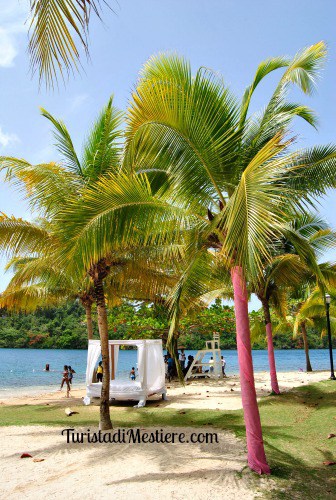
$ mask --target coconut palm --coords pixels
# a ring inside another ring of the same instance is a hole
[[[82,200],[71,208],[71,217],[64,211],[63,220],[70,220],[68,248],[63,257],[76,255],[84,267],[93,254],[96,259],[104,254],[113,231],[114,242],[134,244],[172,241],[186,243],[187,265],[171,301],[172,318],[170,336],[174,337],[178,326],[179,302],[183,285],[190,273],[196,286],[203,269],[194,263],[215,248],[221,261],[230,273],[233,286],[237,324],[237,344],[240,367],[243,403],[247,433],[248,459],[250,467],[260,473],[269,473],[262,442],[262,434],[254,384],[247,302],[248,298],[246,280],[256,281],[263,263],[270,260],[273,241],[281,237],[290,212],[301,209],[335,185],[335,160],[336,150],[334,146],[318,147],[302,151],[293,151],[286,132],[294,117],[298,116],[315,125],[314,113],[306,107],[286,101],[287,91],[292,83],[310,94],[325,52],[325,44],[319,43],[300,52],[290,61],[284,58],[269,59],[260,65],[252,84],[247,90],[240,106],[219,77],[209,70],[202,68],[192,77],[190,65],[180,57],[165,55],[150,59],[143,70],[129,107],[123,172],[101,180],[85,192]],[[286,68],[274,93],[262,114],[250,117],[248,111],[253,92],[267,74],[282,67]]]
[[[69,132],[63,122],[55,118],[42,108],[42,114],[53,124],[56,147],[61,156],[61,164],[52,163],[39,165],[32,165],[27,161],[15,158],[4,157],[0,158],[0,169],[6,169],[6,179],[21,189],[23,188],[32,209],[39,211],[39,215],[45,218],[51,226],[51,235],[50,248],[46,249],[44,244],[45,238],[38,239],[27,228],[28,223],[22,222],[22,235],[18,227],[14,235],[6,232],[2,241],[3,246],[9,241],[14,254],[23,256],[29,248],[30,253],[42,251],[52,255],[54,259],[62,244],[62,228],[60,224],[58,234],[56,228],[57,215],[62,207],[66,207],[72,199],[77,199],[81,192],[96,182],[97,178],[119,170],[121,147],[120,143],[122,135],[120,128],[123,114],[113,107],[111,98],[100,114],[84,144],[83,153],[81,158],[77,155]],[[104,256],[98,259],[90,261],[90,266],[80,274],[76,274],[77,269],[75,261],[68,261],[67,269],[75,277],[75,281],[82,281],[87,273],[91,278],[94,297],[97,308],[98,324],[102,347],[102,357],[105,376],[103,381],[101,403],[101,428],[111,428],[111,422],[109,414],[109,367],[108,334],[106,304],[104,290],[104,280],[107,276],[111,267],[116,262],[112,262]],[[29,228],[38,233],[42,230],[33,226]]]
[[[62,269],[55,260],[59,243],[56,234],[54,225],[43,219],[32,223],[3,215],[0,219],[0,247],[4,248],[7,253],[24,252],[25,256],[12,258],[7,267],[15,272],[14,276],[5,291],[0,298],[1,307],[5,307],[10,310],[20,310],[31,311],[39,307],[54,305],[59,302],[69,299],[79,298],[86,311],[88,338],[92,338],[93,333],[91,311],[95,296],[95,291],[87,278],[79,279],[79,275],[74,272],[74,266],[67,263],[66,269]],[[139,251],[135,255],[130,252],[115,255],[111,274],[105,284],[104,301],[113,306],[120,301],[122,297],[135,300],[149,300],[153,302],[160,300],[168,293],[175,279],[172,265],[167,270],[166,255],[163,249],[153,249],[150,253],[147,247],[146,253]],[[40,255],[36,256],[36,250],[40,248]]]
[[[276,394],[280,393],[277,379],[273,343],[272,324],[270,310],[271,303],[279,315],[285,317],[287,313],[288,287],[301,287],[302,281],[315,279],[324,287],[325,281],[323,270],[318,265],[318,257],[330,248],[336,244],[335,235],[326,222],[315,214],[297,214],[290,221],[281,239],[273,244],[274,252],[274,257],[263,269],[259,279],[255,284],[253,290],[261,301],[265,320],[272,392]]]
[[[307,107],[287,102],[287,88],[294,83],[305,92],[310,92],[325,52],[323,42],[299,52],[292,61],[282,58],[267,60],[259,66],[252,84],[246,91],[240,105],[216,75],[207,69],[201,68],[193,79],[189,63],[175,56],[161,56],[151,59],[144,67],[129,109],[127,136],[127,162],[139,172],[151,171],[154,178],[166,176],[164,189],[172,188],[172,201],[191,210],[202,220],[199,224],[204,250],[215,245],[229,266],[234,292],[237,332],[237,340],[243,403],[247,433],[249,467],[259,472],[269,472],[262,444],[262,435],[254,385],[248,316],[246,279],[256,280],[263,261],[270,261],[270,245],[282,231],[283,216],[287,206],[300,208],[292,196],[295,190],[300,201],[308,202],[311,195],[324,193],[327,185],[335,185],[335,178],[331,170],[330,157],[334,161],[335,149],[316,149],[306,153],[290,152],[291,141],[285,138],[289,125],[296,115],[315,125],[314,115]],[[254,90],[268,73],[282,67],[286,69],[265,109],[260,115],[248,117],[249,106]],[[326,176],[322,183],[316,163],[322,165]],[[315,187],[307,180],[307,176],[315,180]]]
[[[321,336],[326,335],[327,331],[326,317],[325,298],[322,294],[320,288],[316,287],[311,293],[305,302],[301,306],[295,318],[294,325],[294,333],[296,336],[302,324],[303,323],[321,332]],[[336,308],[335,306],[336,292],[335,288],[330,288],[328,291],[332,299],[330,310],[330,317],[331,331],[332,335],[336,336]],[[332,269],[335,269],[334,265]]]
[[[289,313],[286,317],[285,321],[287,328],[291,330],[295,338],[301,335],[305,352],[306,364],[306,372],[312,372],[313,370],[309,353],[309,345],[307,332],[307,328],[310,326],[320,330],[322,335],[325,330],[325,312],[324,293],[321,293],[321,289],[319,286],[315,288],[313,283],[306,282],[303,286],[297,288],[291,295],[290,307]],[[324,314],[322,314],[322,305],[323,307]]]

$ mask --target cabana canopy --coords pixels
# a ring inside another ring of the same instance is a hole
[[[110,362],[110,398],[118,400],[139,400],[138,406],[144,406],[148,397],[154,394],[162,394],[163,399],[166,399],[165,374],[162,346],[162,339],[147,340],[109,340]],[[128,380],[115,380],[115,375],[117,371],[120,345],[127,346],[133,346],[137,348],[137,357],[138,375],[136,381]],[[101,345],[100,340],[89,340],[86,376],[87,397],[101,397],[101,391],[102,383],[93,381],[95,367],[101,354]]]

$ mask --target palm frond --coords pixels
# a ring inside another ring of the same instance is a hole
[[[121,151],[122,151],[121,142],[122,135],[121,126],[123,114],[112,105],[113,99],[111,97],[92,128],[91,132],[84,146],[83,163],[83,172],[86,180],[91,182],[96,180],[101,175],[105,175],[109,172],[116,173],[120,167]]]
[[[66,168],[73,172],[76,175],[83,176],[81,165],[76,153],[71,137],[65,125],[62,121],[55,118],[47,111],[43,108],[40,108],[42,116],[48,119],[53,125],[55,129],[53,133],[56,140],[56,148],[59,152],[64,162]]]
[[[40,85],[44,79],[47,87],[54,87],[60,74],[63,79],[71,72],[78,70],[80,54],[76,44],[76,39],[88,55],[88,43],[87,38],[90,15],[93,11],[100,19],[100,0],[30,0],[30,32],[29,50],[31,58],[31,68],[33,73],[38,72]]]

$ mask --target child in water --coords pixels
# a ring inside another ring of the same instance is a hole
[[[130,377],[132,381],[133,379],[133,382],[136,378],[135,369],[133,366],[130,372]]]

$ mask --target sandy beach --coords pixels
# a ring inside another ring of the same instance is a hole
[[[241,402],[239,376],[237,375],[215,381],[211,379],[202,379],[186,382],[184,386],[177,382],[167,383],[167,391],[168,401],[159,403],[161,405],[170,408],[180,409],[184,408],[195,409],[208,409],[235,410],[242,408]],[[65,391],[43,392],[40,393],[37,387],[33,393],[25,394],[23,390],[20,396],[16,394],[12,396],[0,397],[0,405],[12,405],[33,404],[61,402],[68,405],[73,401],[81,400],[85,395],[85,387],[77,388],[74,386],[69,399],[65,398]],[[330,375],[328,371],[315,371],[310,373],[304,372],[293,372],[278,372],[278,381],[281,392],[287,391],[294,387],[305,385],[323,380],[327,380]],[[270,385],[269,374],[266,372],[255,373],[255,379],[257,395],[259,399],[270,394]],[[148,400],[147,405],[157,403],[158,397],[154,396]]]
[[[2,485],[1,497],[12,499],[26,498],[30,499],[51,497],[62,500],[65,496],[80,500],[84,494],[87,499],[103,498],[162,499],[180,500],[190,498],[197,500],[256,498],[266,489],[272,488],[273,480],[264,478],[257,482],[255,476],[246,468],[246,452],[244,444],[230,432],[218,431],[218,443],[206,444],[150,444],[80,444],[68,443],[58,427],[28,425],[23,427],[12,426],[0,428]],[[176,382],[167,385],[169,400],[165,402],[155,396],[149,400],[148,405],[179,409],[218,409],[233,410],[241,407],[239,377],[231,377],[220,381],[200,380],[182,386]],[[85,393],[84,389],[74,389],[70,399],[65,398],[64,392],[16,397],[1,401],[1,405],[60,404],[65,407],[80,403]],[[281,391],[287,391],[294,387],[327,379],[329,372],[290,372],[278,374]],[[256,386],[259,399],[269,394],[268,373],[257,373]],[[184,432],[187,436],[192,432],[204,432],[205,428],[174,428],[164,428],[165,432]],[[23,452],[29,453],[33,458],[19,459]],[[142,428],[141,432],[153,432],[153,428]],[[88,430],[76,428],[76,432]],[[93,404],[99,404],[97,399]]]

